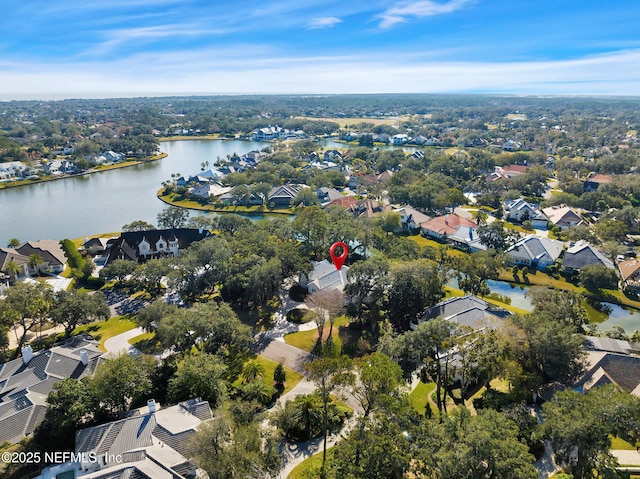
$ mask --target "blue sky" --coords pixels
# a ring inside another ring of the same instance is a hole
[[[586,0],[345,0],[264,0],[260,1],[190,0],[28,0],[24,2],[4,2],[0,23],[0,99],[126,96],[209,93],[214,94],[253,93],[474,93],[640,95],[640,3],[635,0],[598,1]]]

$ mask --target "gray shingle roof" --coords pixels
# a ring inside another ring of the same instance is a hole
[[[467,326],[475,330],[487,328],[494,329],[499,327],[504,311],[491,310],[489,303],[473,295],[466,295],[468,296],[450,298],[426,310],[423,314],[421,321],[425,321],[439,317],[458,323],[461,326]]]
[[[17,442],[32,432],[43,419],[46,396],[50,393],[55,383],[64,378],[72,377],[77,378],[92,374],[102,354],[97,347],[97,343],[82,337],[76,337],[49,350],[34,353],[30,361],[26,365],[22,357],[0,365],[0,430],[11,429],[11,442]],[[85,366],[80,359],[80,352],[83,348],[87,353],[90,359],[89,364]]]

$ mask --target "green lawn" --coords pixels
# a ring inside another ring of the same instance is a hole
[[[434,382],[426,383],[421,381],[414,390],[410,393],[410,397],[411,403],[414,409],[422,415],[425,414],[427,402],[429,397],[434,391],[436,386]],[[432,409],[436,414],[437,412],[432,405]]]
[[[308,458],[295,467],[288,476],[288,479],[315,479],[319,478],[322,461],[322,451]],[[332,452],[330,448],[327,452],[327,463],[331,462]]]
[[[259,205],[247,206],[231,206],[207,204],[203,204],[200,202],[189,198],[177,199],[180,195],[173,193],[166,195],[163,194],[164,187],[156,193],[159,199],[166,203],[176,206],[204,211],[209,211],[223,213],[250,214],[280,214],[295,215],[294,208],[270,208]]]
[[[117,316],[106,321],[92,323],[87,325],[80,326],[74,330],[74,335],[86,332],[92,335],[99,343],[99,349],[106,352],[104,345],[106,340],[117,335],[130,330],[136,327],[134,322],[121,316]]]
[[[636,449],[633,445],[626,441],[620,438],[611,436],[611,449],[616,450],[634,450]]]
[[[273,386],[274,384],[273,377],[275,369],[279,363],[276,362],[261,356],[258,356],[254,359],[264,366],[265,373],[263,381],[269,386]],[[302,380],[303,376],[295,371],[285,366],[284,367],[286,377],[285,388],[282,394],[284,394],[290,391]],[[242,383],[242,378],[240,377],[233,382],[233,386],[240,386]]]
[[[286,343],[309,352],[311,352],[317,343],[318,335],[317,327],[308,331],[303,331],[287,334],[284,338]],[[340,316],[335,321],[333,329],[333,340],[337,347],[341,349],[342,343],[340,338],[339,329],[342,326],[346,326],[349,322],[348,316]],[[330,328],[328,324],[324,327],[323,336],[326,340],[328,336]]]

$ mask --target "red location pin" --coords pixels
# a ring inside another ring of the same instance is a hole
[[[348,255],[348,248],[346,244],[342,242],[335,242],[330,248],[329,253],[332,260],[338,272],[342,267]],[[336,249],[341,248],[342,250],[341,254],[336,254]]]

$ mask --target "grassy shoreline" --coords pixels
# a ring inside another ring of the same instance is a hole
[[[68,178],[78,177],[90,174],[94,174],[115,169],[125,168],[145,163],[162,159],[168,156],[167,153],[160,153],[160,154],[139,160],[131,160],[102,167],[100,166],[79,173],[60,176],[47,176],[41,177],[36,180],[21,180],[14,182],[0,183],[0,189],[4,189],[22,187],[52,181],[60,180]]]
[[[175,200],[176,194],[172,193],[168,195],[162,195],[163,187],[157,193],[157,197],[162,201],[167,204],[188,209],[210,212],[221,213],[232,213],[244,215],[262,215],[267,214],[290,215],[295,215],[294,209],[272,209],[261,206],[244,207],[242,206],[226,206],[204,205],[196,201],[188,199],[180,200]]]

